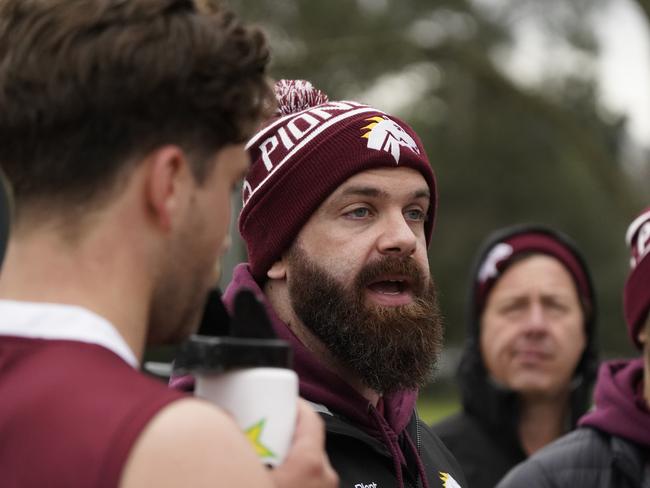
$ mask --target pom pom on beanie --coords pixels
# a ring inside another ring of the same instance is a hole
[[[329,100],[326,94],[314,87],[310,82],[303,80],[279,80],[274,87],[274,91],[278,104],[277,115],[289,115],[328,102]]]

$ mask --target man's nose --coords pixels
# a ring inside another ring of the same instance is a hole
[[[417,245],[417,236],[400,210],[387,215],[382,221],[382,230],[377,242],[379,252],[383,254],[399,256],[410,256],[415,252]]]
[[[547,322],[543,305],[539,301],[533,300],[525,317],[525,324],[526,332],[532,334],[537,334],[545,332],[547,327]]]

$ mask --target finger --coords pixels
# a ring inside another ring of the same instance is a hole
[[[321,449],[325,446],[325,437],[324,422],[320,417],[313,409],[308,402],[302,399],[298,399],[298,404],[296,430],[294,436],[294,441],[302,443],[306,441]]]

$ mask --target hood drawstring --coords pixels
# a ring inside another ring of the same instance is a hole
[[[391,454],[398,483],[397,488],[404,488],[404,484],[402,468],[402,463],[407,464],[398,442],[397,436],[392,430],[382,415],[378,412],[374,406],[369,405],[369,410],[372,415]],[[419,455],[410,438],[405,431],[405,436],[409,445],[415,454],[416,459],[420,476],[423,480],[423,488],[429,488],[428,484],[424,475],[424,470]]]
[[[397,441],[395,433],[390,430],[384,418],[376,409],[373,405],[369,405],[369,410],[380,430],[383,439],[390,451],[396,474],[398,485],[397,483],[398,488],[404,488],[404,483],[401,465],[403,457]]]
[[[426,474],[424,467],[417,448],[413,442],[409,434],[405,430],[404,435],[405,439],[411,450],[414,455],[420,478],[421,482],[423,488],[429,488],[428,480]]]

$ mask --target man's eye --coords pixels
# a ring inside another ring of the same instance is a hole
[[[427,214],[421,210],[417,209],[406,210],[405,215],[408,220],[415,221],[425,221],[427,218]]]
[[[352,210],[346,213],[345,215],[349,217],[359,219],[368,217],[370,212],[368,208],[364,207],[360,207]]]
[[[503,305],[499,310],[502,315],[511,315],[515,314],[519,312],[525,308],[525,306],[523,303],[516,302]]]
[[[565,304],[561,302],[554,300],[552,300],[548,302],[548,308],[558,313],[563,313],[568,311],[569,307]]]

